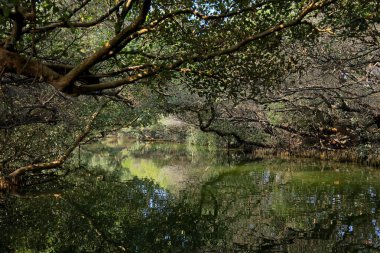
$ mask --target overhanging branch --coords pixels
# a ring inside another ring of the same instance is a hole
[[[77,136],[73,144],[67,149],[66,150],[62,156],[53,161],[42,163],[33,164],[18,168],[16,170],[9,174],[9,178],[14,179],[15,179],[24,174],[27,172],[51,169],[59,167],[69,158],[71,154],[75,149],[90,133],[91,132],[93,123],[106,105],[108,103],[103,103],[91,116],[89,121],[86,126],[84,130],[81,134]]]
[[[163,70],[172,70],[177,68],[187,62],[202,62],[223,55],[232,54],[240,50],[248,44],[259,39],[264,38],[274,33],[300,24],[303,18],[313,11],[314,11],[330,4],[336,0],[320,1],[313,1],[302,10],[296,18],[286,23],[280,23],[265,30],[257,34],[248,37],[228,48],[222,49],[206,54],[199,54],[180,57],[171,64],[164,66],[155,66],[140,72],[140,73],[124,78],[109,82],[106,82],[93,85],[85,85],[78,87],[79,94],[89,92],[106,89],[112,89],[123,85],[132,83],[138,80],[152,76]],[[130,38],[134,38],[148,32],[157,25],[160,21],[156,21],[130,35]]]

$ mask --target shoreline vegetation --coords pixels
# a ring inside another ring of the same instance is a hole
[[[330,150],[323,150],[314,148],[309,148],[293,150],[289,149],[290,150],[279,148],[254,148],[249,152],[256,158],[278,158],[288,160],[299,158],[311,159],[315,159],[323,161],[335,162],[344,163],[350,163],[361,164],[367,166],[373,167],[380,168],[380,153],[376,153],[374,149],[370,154],[363,154],[362,151],[352,148],[348,149]],[[152,139],[148,139],[146,140],[141,140],[144,142],[150,142],[163,143],[167,142],[184,143],[172,140]],[[240,150],[245,151],[245,148],[231,148],[223,147],[217,149],[222,150]]]
[[[137,135],[127,131],[122,133],[123,135],[138,141],[147,142],[165,142],[186,143],[191,145],[204,146],[208,146],[209,148],[223,150],[242,150],[246,153],[251,154],[257,158],[271,158],[275,157],[288,160],[292,159],[303,158],[318,159],[316,160],[344,163],[353,163],[380,168],[380,148],[372,145],[362,145],[351,147],[336,149],[324,149],[317,147],[306,147],[290,148],[288,149],[280,147],[268,148],[261,148],[252,146],[236,145],[232,145],[229,147],[223,139],[216,135],[208,133],[204,133],[198,130],[193,129],[189,130],[182,129],[173,131],[173,129],[166,130],[165,134],[161,130],[154,129],[154,131],[146,129],[142,131]]]
[[[173,129],[165,133],[158,131],[151,131],[145,129],[136,135],[136,132],[131,132],[126,129],[119,132],[112,132],[105,136],[93,139],[88,144],[105,141],[110,144],[114,142],[119,143],[126,139],[132,142],[155,143],[175,143],[193,146],[204,147],[209,150],[215,152],[219,150],[227,152],[234,151],[242,151],[246,154],[250,155],[254,158],[265,159],[277,158],[285,160],[306,159],[313,159],[321,161],[343,163],[347,163],[358,164],[375,168],[380,168],[380,151],[379,147],[369,146],[362,146],[343,149],[324,149],[313,147],[309,147],[293,149],[277,148],[260,148],[252,146],[238,145],[234,144],[229,146],[221,137],[214,134],[201,132],[201,131],[189,128],[183,128],[174,132]],[[11,181],[6,177],[0,177],[0,191],[13,192],[18,190],[19,182]]]
[[[365,154],[361,150],[353,148],[345,149],[334,150],[306,149],[289,150],[279,149],[253,149],[252,154],[256,157],[261,158],[278,157],[282,159],[307,158],[316,159],[324,161],[327,161],[343,163],[354,163],[379,168],[380,166],[380,154],[374,150]]]

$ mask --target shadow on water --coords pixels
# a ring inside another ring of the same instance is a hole
[[[311,161],[305,163],[270,160],[247,162],[247,158],[238,153],[226,160],[225,153],[168,144],[147,145],[111,146],[99,145],[88,146],[81,163],[89,166],[56,181],[32,187],[20,196],[2,196],[0,203],[0,252],[377,252],[380,247],[380,225],[379,208],[380,172],[369,168],[364,169],[340,164],[323,164]]]

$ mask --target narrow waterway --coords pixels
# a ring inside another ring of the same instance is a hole
[[[256,160],[237,151],[229,152],[212,148],[201,148],[187,145],[134,143],[112,140],[82,147],[80,161],[75,160],[72,165],[73,171],[66,176],[54,181],[29,188],[19,196],[3,197],[0,208],[0,252],[244,252],[378,252],[380,248],[380,171],[365,167],[307,160],[297,161],[285,161],[276,159]]]

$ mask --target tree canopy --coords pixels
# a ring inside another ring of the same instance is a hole
[[[310,18],[321,13],[334,11],[333,7],[328,7],[336,1],[328,0],[316,1],[193,1],[52,1],[19,1],[15,0],[1,6],[2,45],[0,55],[4,72],[21,74],[51,84],[57,89],[66,93],[83,94],[106,89],[114,89],[126,85],[136,83],[140,80],[170,71],[192,71],[195,65],[251,48],[250,44],[255,43],[254,48],[269,52],[285,38],[291,38],[293,32],[308,36],[312,28],[317,29],[320,18]],[[284,30],[290,30],[286,35]]]

